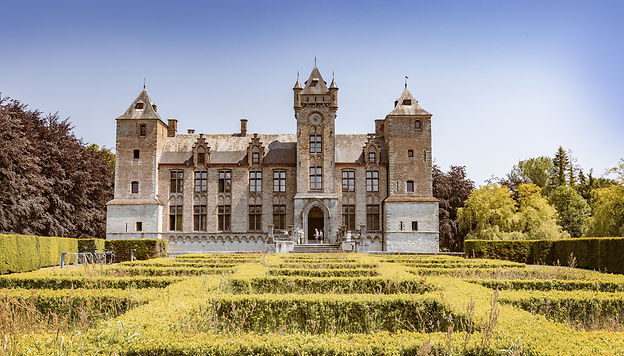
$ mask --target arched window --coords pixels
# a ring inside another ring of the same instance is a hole
[[[422,129],[422,125],[421,120],[415,120],[414,127],[416,130],[420,130]]]

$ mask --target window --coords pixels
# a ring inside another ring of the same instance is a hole
[[[208,191],[207,190],[207,172],[205,171],[198,171],[194,172],[194,192],[199,193]]]
[[[310,135],[310,153],[313,154],[318,154],[322,153],[322,136],[320,135]]]
[[[414,182],[412,181],[407,181],[407,192],[414,192]]]
[[[251,231],[261,231],[262,229],[261,225],[262,217],[262,206],[260,205],[250,205],[249,208],[249,226],[248,230]]]
[[[144,103],[142,102],[137,102],[135,106],[135,109],[140,109],[138,110],[144,109]]]
[[[133,158],[135,159],[139,159],[140,157],[140,151],[138,150],[134,150],[133,153]]]
[[[131,182],[131,192],[134,193],[138,193],[139,191],[139,182],[135,181]]]
[[[206,210],[207,212],[207,206],[205,205],[194,205],[193,207],[194,231],[206,231],[207,229],[206,225],[207,217]]]
[[[231,192],[231,171],[219,171],[219,178],[218,182],[219,186],[218,188],[220,193],[227,192]]]
[[[139,124],[139,136],[144,136],[142,137],[146,136],[146,126],[145,124],[141,124],[140,126]]]
[[[260,158],[259,157],[259,153],[257,152],[253,152],[252,155],[252,163],[259,163]]]
[[[402,105],[409,106],[413,105],[412,104],[411,99],[404,99],[402,103]]]
[[[424,162],[427,162],[427,151],[425,151],[427,150],[423,151],[423,156]]]
[[[250,192],[261,192],[262,190],[262,172],[260,171],[250,171],[249,174],[249,188]]]
[[[418,231],[418,222],[416,221],[412,221],[412,231]]]
[[[197,164],[205,164],[206,158],[206,153],[204,152],[198,152],[197,155]]]
[[[183,218],[182,212],[183,206],[179,205],[173,205],[175,206],[170,206],[170,216],[169,214],[170,220],[170,231],[182,231],[182,216]]]
[[[355,171],[342,171],[342,191],[345,192],[354,192],[355,190]]]
[[[310,87],[316,87],[318,83],[318,80],[317,79],[313,79],[311,82]],[[315,98],[316,100],[316,97]]]
[[[414,153],[413,154],[413,150],[408,150],[408,157],[413,157]]]
[[[415,122],[414,126],[416,130],[421,130],[422,126],[421,124],[421,120],[415,120]]]
[[[310,167],[310,190],[322,190],[322,167]]]
[[[342,205],[342,215],[343,225],[345,225],[348,231],[352,231],[355,230],[355,205]]]
[[[170,193],[182,193],[183,191],[183,171],[179,170],[173,170],[171,171],[170,172]]]
[[[403,222],[401,221],[400,223],[399,230],[401,230],[402,232],[403,228]]]
[[[379,171],[366,171],[366,178],[367,192],[377,192],[379,191],[378,172]]]
[[[136,231],[138,232],[142,231],[142,222],[136,222]]]
[[[273,221],[274,229],[285,229],[286,205],[273,205]]]
[[[273,191],[276,192],[285,192],[286,178],[286,171],[281,170],[277,170],[273,172]]]
[[[380,230],[379,229],[379,205],[367,205],[367,230],[374,231]]]
[[[369,163],[374,163],[376,160],[376,153],[374,152],[369,152],[369,156],[368,157]]]
[[[229,205],[218,205],[218,230],[223,231],[230,231],[231,229],[231,206]]]

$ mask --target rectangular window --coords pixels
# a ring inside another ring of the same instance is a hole
[[[182,222],[183,214],[182,216],[183,206],[181,205],[172,205],[174,206],[170,206],[170,216],[169,214],[170,220],[170,231],[182,231]]]
[[[260,205],[250,205],[249,208],[249,226],[248,230],[251,231],[261,231],[262,229],[261,225],[262,217],[262,206]]]
[[[379,177],[378,171],[366,171],[366,178],[367,192],[378,192],[379,190],[379,182],[378,175]]]
[[[369,163],[375,163],[376,159],[376,153],[374,152],[369,152]]]
[[[170,172],[170,193],[182,193],[183,191],[183,171],[179,170],[173,170],[171,171]]]
[[[355,171],[342,171],[342,191],[345,192],[354,192],[355,190]]]
[[[139,191],[139,182],[135,181],[131,182],[131,192],[134,193],[138,193]]]
[[[253,152],[252,155],[252,163],[259,163],[259,153],[257,152]]]
[[[219,186],[219,190],[217,190],[221,193],[226,192],[231,192],[231,171],[219,171],[219,178],[218,182]]]
[[[140,157],[140,150],[134,150],[133,153],[133,158],[135,159],[139,159]]]
[[[414,192],[414,182],[412,181],[407,181],[407,192]]]
[[[318,154],[322,153],[322,136],[320,135],[310,135],[310,153],[313,154]]]
[[[374,231],[378,231],[379,229],[379,222],[380,218],[379,211],[379,205],[367,205],[367,230]]]
[[[286,178],[286,171],[281,170],[277,170],[273,172],[273,191],[276,192],[285,192]]]
[[[422,126],[421,124],[421,120],[415,120],[415,122],[414,126],[416,130],[421,130]]]
[[[262,190],[262,172],[260,171],[250,171],[249,174],[249,188],[250,192],[261,192]]]
[[[136,231],[138,232],[142,231],[142,222],[136,222]]]
[[[310,190],[322,190],[322,167],[310,167]]]
[[[273,221],[274,229],[285,229],[286,207],[285,205],[273,205]]]
[[[355,230],[355,205],[342,205],[342,209],[343,225],[345,225],[348,231],[352,231]]]
[[[205,164],[205,159],[206,153],[202,152],[198,152],[200,153],[197,153],[197,163],[200,164]]]
[[[412,231],[418,231],[418,222],[416,221],[412,221]]]
[[[207,172],[205,171],[197,171],[195,172],[194,173],[194,192],[198,193],[207,191]]]
[[[413,157],[414,155],[413,150],[408,150],[408,157]]]
[[[143,136],[142,137],[146,136],[146,126],[145,124],[141,124],[140,126],[139,124],[139,136]]]
[[[230,231],[231,229],[231,206],[229,205],[219,205],[218,208],[218,230],[221,231]]]
[[[206,225],[207,217],[207,206],[205,205],[194,205],[193,207],[194,231],[206,231],[207,229],[207,223]]]

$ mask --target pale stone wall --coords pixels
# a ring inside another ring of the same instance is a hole
[[[438,221],[439,219],[437,202],[386,202],[384,205],[386,218],[384,227],[386,240],[385,250],[389,252],[421,252],[432,253],[439,252],[439,244]],[[418,231],[412,231],[412,221],[418,221]]]
[[[107,205],[107,239],[150,238],[148,239],[160,238],[162,229],[160,217],[162,213],[162,207],[158,205]],[[142,222],[142,231],[136,231],[136,222]]]

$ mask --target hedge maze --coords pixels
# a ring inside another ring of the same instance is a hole
[[[394,355],[615,355],[624,353],[624,276],[563,267],[536,267],[508,261],[439,256],[330,254],[326,255],[198,254],[121,263],[108,266],[81,266],[0,276],[0,354],[57,355]]]

